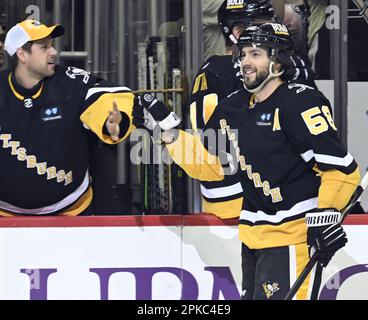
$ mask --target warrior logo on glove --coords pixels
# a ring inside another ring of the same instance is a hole
[[[307,234],[307,242],[311,256],[313,254],[318,254],[318,260],[321,266],[326,267],[336,252],[343,247],[344,247],[347,242],[346,234],[340,223],[341,217],[341,213],[334,209],[317,209],[306,214]]]

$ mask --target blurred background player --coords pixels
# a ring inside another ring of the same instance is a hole
[[[221,3],[217,13],[217,21],[225,39],[226,55],[215,55],[209,58],[200,69],[195,79],[190,100],[190,115],[191,125],[194,130],[201,130],[209,119],[220,101],[243,86],[239,64],[233,62],[233,47],[241,33],[247,26],[260,24],[265,22],[274,21],[278,19],[273,6],[269,0],[246,0],[241,4],[234,5],[226,0]],[[227,176],[223,182],[201,182],[202,208],[204,212],[212,213],[223,219],[238,217],[242,204],[242,187],[232,176]],[[298,56],[293,54],[294,74],[291,80],[314,85],[313,76],[308,63]],[[284,1],[272,1],[279,16],[284,17]],[[214,1],[207,1],[205,9],[214,8]]]
[[[285,0],[283,24],[287,27],[293,40],[294,46],[294,51],[298,56],[302,58],[303,62],[307,62],[311,65],[309,62],[308,51],[309,51],[308,34],[309,25],[308,16],[308,10],[304,4],[304,0]]]
[[[135,128],[131,121],[134,101],[134,96],[126,87],[98,87],[94,76],[81,69],[56,65],[57,52],[53,46],[54,38],[62,36],[65,32],[64,26],[59,25],[48,27],[35,20],[26,20],[17,24],[6,33],[5,49],[11,58],[11,68],[0,72],[0,121],[0,164],[0,216],[25,215],[33,216],[48,215],[73,215],[88,214],[93,195],[88,167],[88,150],[87,135],[91,129],[104,143],[115,144],[123,140]]]
[[[258,1],[252,0],[245,0],[243,5],[232,5],[232,2],[224,1],[219,10],[219,24],[224,34],[235,44],[241,32],[247,27],[251,25],[258,25],[267,22],[281,22],[286,19],[288,26],[294,31],[291,35],[294,43],[294,51],[291,57],[291,60],[295,68],[293,77],[290,81],[301,83],[316,87],[314,80],[314,75],[309,61],[307,56],[308,44],[307,32],[308,28],[307,11],[302,5],[288,4],[282,0],[276,1],[262,0]],[[278,8],[279,13],[275,13],[274,6]]]
[[[223,1],[224,0],[202,0],[202,15],[203,37],[203,60],[205,61],[209,58],[214,55],[224,55],[226,51],[224,38],[218,24],[217,12]]]
[[[202,13],[203,21],[202,19],[203,33],[203,58],[205,62],[210,56],[216,55],[224,55],[228,50],[225,45],[225,41],[227,37],[224,38],[222,31],[218,24],[218,10],[225,0],[202,0]],[[276,15],[281,19],[283,19],[284,13],[284,0],[270,0],[271,3],[274,9]],[[232,46],[230,43],[230,47]]]

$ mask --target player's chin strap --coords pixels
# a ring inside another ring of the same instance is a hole
[[[238,42],[235,36],[231,33],[229,35],[230,40],[234,43],[232,44],[235,44],[235,46]]]
[[[275,63],[273,60],[271,60],[269,66],[269,73],[265,80],[257,87],[253,89],[249,89],[244,83],[244,86],[245,88],[248,92],[253,93],[257,92],[263,88],[271,79],[276,78],[280,76],[284,73],[284,70],[280,71],[281,72],[275,73],[273,71],[273,67]]]

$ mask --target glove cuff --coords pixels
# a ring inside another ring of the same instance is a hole
[[[340,212],[335,210],[336,209],[324,209],[324,211],[319,211],[311,212],[307,213],[305,217],[306,219],[306,223],[308,227],[317,227],[330,225],[338,223],[340,223],[341,219],[341,214]]]
[[[176,127],[180,124],[181,120],[174,112],[171,112],[165,119],[159,122],[159,127],[160,125],[161,129],[165,131]]]

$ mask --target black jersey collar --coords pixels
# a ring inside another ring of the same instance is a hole
[[[264,100],[260,102],[259,102],[255,100],[255,96],[256,95],[252,94],[249,100],[249,109],[253,109],[256,105],[267,103],[270,99],[275,99],[273,98],[279,94],[279,92],[282,92],[281,88],[282,89],[285,85],[289,85],[287,84],[289,83],[283,82],[271,93],[271,95]]]
[[[30,89],[27,89],[18,84],[13,73],[9,73],[8,80],[11,89],[13,93],[18,99],[23,100],[28,97],[32,97],[32,99],[36,99],[37,98],[41,95],[44,83],[42,79],[35,87],[34,87]]]

